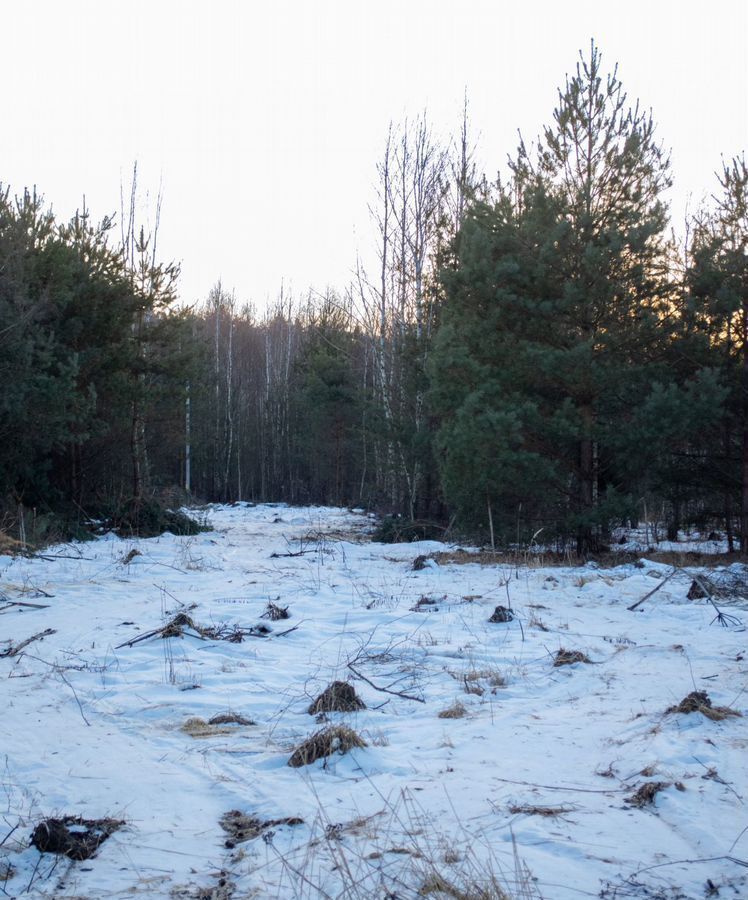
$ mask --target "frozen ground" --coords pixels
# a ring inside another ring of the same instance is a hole
[[[0,876],[0,896],[74,898],[415,898],[650,898],[748,898],[748,717],[666,712],[694,690],[707,691],[713,704],[748,713],[745,609],[721,628],[709,603],[687,600],[691,577],[678,572],[634,612],[627,609],[670,575],[670,567],[645,561],[616,568],[516,568],[429,561],[414,572],[413,559],[445,548],[438,544],[380,545],[365,541],[366,516],[332,508],[240,507],[211,509],[214,531],[190,539],[104,540],[50,548],[47,559],[0,558],[0,676],[4,700],[0,740]],[[35,824],[52,816],[113,817],[127,822],[89,860],[73,861],[28,845]],[[344,722],[368,745],[297,769],[287,766],[293,748],[317,729]],[[265,625],[273,631],[236,642],[206,638],[187,628],[182,636],[125,643],[161,627],[181,611],[218,631]],[[306,708],[334,679],[350,681],[368,708],[316,721]],[[271,824],[248,840],[235,842],[218,822],[231,809]],[[256,724],[187,728],[186,720],[236,712]],[[644,784],[662,785],[648,805],[625,802]],[[581,651],[590,661],[554,667],[559,649]],[[289,609],[287,620],[261,620],[269,600]],[[513,608],[513,622],[488,622],[497,604]],[[48,629],[55,631],[15,651],[21,642]],[[277,824],[290,816],[303,824]]]

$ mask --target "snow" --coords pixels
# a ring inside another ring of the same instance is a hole
[[[125,541],[109,535],[92,543],[52,547],[44,558],[0,557],[0,653],[47,628],[55,632],[0,660],[5,703],[0,742],[0,876],[9,863],[12,875],[0,885],[12,897],[98,898],[241,897],[415,897],[430,884],[437,899],[435,875],[463,888],[493,877],[511,897],[704,897],[709,880],[725,897],[748,897],[748,831],[746,821],[748,715],[713,721],[700,714],[665,713],[693,690],[707,691],[713,703],[747,713],[746,611],[732,607],[737,622],[721,628],[709,603],[686,600],[691,577],[679,572],[636,611],[627,610],[672,569],[646,560],[609,569],[436,563],[414,572],[413,559],[450,548],[434,542],[382,546],[366,540],[372,520],[361,510],[240,505],[210,509],[213,531],[194,536]],[[120,817],[127,822],[86,862],[41,853],[28,843],[33,826],[48,816]],[[330,723],[350,725],[369,745],[296,770],[286,763],[300,741]],[[269,626],[271,634],[234,643],[185,635],[125,643],[160,627],[182,610],[199,625]],[[334,679],[351,681],[368,708],[356,713],[330,713],[322,724],[306,712],[311,701]],[[231,809],[265,820],[302,817],[304,825],[275,825],[260,836],[229,848],[218,820]],[[196,738],[180,729],[186,719],[235,712],[256,722]],[[641,809],[624,802],[643,782],[669,784]],[[582,651],[592,662],[553,667],[558,649]],[[289,607],[290,619],[271,622],[260,618],[270,600]],[[487,620],[497,605],[512,606],[515,621],[493,625]],[[462,718],[438,717],[457,701],[466,709]]]

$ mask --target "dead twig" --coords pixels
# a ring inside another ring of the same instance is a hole
[[[8,601],[4,607],[0,607],[0,612],[3,612],[8,609],[14,606],[27,607],[37,609],[48,608],[51,606],[47,604],[36,604],[27,602],[17,601]]]
[[[524,781],[501,778],[493,776],[494,780],[510,784],[544,789],[550,790],[600,794],[619,793],[624,793],[631,788],[613,789],[593,789],[577,787],[541,784]]]
[[[115,650],[125,647],[131,647],[138,643],[146,640],[159,634],[163,631],[163,628],[159,628],[154,630],[147,632],[132,639],[124,642],[114,648]]]
[[[67,559],[89,561],[94,561],[93,558],[82,556],[61,554],[57,555],[51,555],[33,554],[31,558],[40,559],[47,561],[53,561],[59,559]]]
[[[372,681],[362,674],[349,662],[347,666],[355,676],[363,680],[373,688],[378,691],[400,697],[404,699],[413,700],[417,702],[425,703],[425,699],[412,695],[404,693],[406,692],[395,691],[376,685]]]
[[[57,673],[60,677],[67,685],[71,690],[78,706],[82,718],[85,724],[90,727],[91,723],[87,719],[83,711],[83,709],[77,694],[72,684],[65,676],[61,670],[57,669]]]
[[[17,656],[23,649],[25,647],[37,640],[41,640],[45,637],[52,635],[56,633],[56,629],[47,628],[48,629],[33,635],[14,646],[12,645],[7,649],[1,652],[0,653],[0,658],[9,658]]]

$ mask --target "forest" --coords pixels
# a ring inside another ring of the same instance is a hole
[[[586,556],[606,546],[616,525],[655,522],[673,537],[686,526],[723,532],[731,551],[748,552],[748,172],[743,152],[715,161],[714,195],[684,223],[671,222],[665,197],[673,174],[652,114],[628,98],[614,68],[607,69],[594,43],[559,89],[557,106],[538,138],[515,149],[505,178],[478,173],[467,103],[454,140],[439,142],[425,114],[391,127],[384,138],[370,213],[378,236],[372,263],[352,260],[350,284],[300,297],[281,294],[261,312],[218,282],[201,304],[185,305],[179,299],[179,265],[158,258],[158,220],[151,230],[139,223],[137,168],[118,217],[95,218],[85,206],[69,221],[60,221],[37,190],[0,188],[0,532],[27,545],[78,536],[103,525],[145,534],[191,526],[171,511],[191,502],[278,501],[363,507],[385,515],[390,538],[468,534],[495,545],[536,540]]]

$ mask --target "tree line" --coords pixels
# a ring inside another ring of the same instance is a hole
[[[466,103],[457,137],[445,145],[435,138],[425,114],[389,130],[377,172],[377,191],[370,212],[377,236],[375,256],[356,262],[349,285],[300,298],[281,295],[262,314],[217,283],[204,303],[189,307],[176,304],[178,267],[158,260],[157,232],[138,225],[136,171],[116,236],[113,218],[95,224],[86,209],[60,224],[35,193],[0,191],[0,492],[4,529],[17,533],[105,520],[134,528],[192,497],[216,501],[259,500],[360,505],[401,516],[396,529],[416,535],[462,530],[496,542],[537,539],[595,553],[608,541],[614,525],[648,519],[664,522],[672,537],[685,525],[724,529],[730,548],[748,552],[748,173],[743,154],[723,162],[711,200],[674,236],[665,199],[672,173],[651,114],[628,100],[615,69],[606,72],[594,43],[561,88],[552,120],[532,146],[521,142],[505,177],[491,181],[477,174]]]

